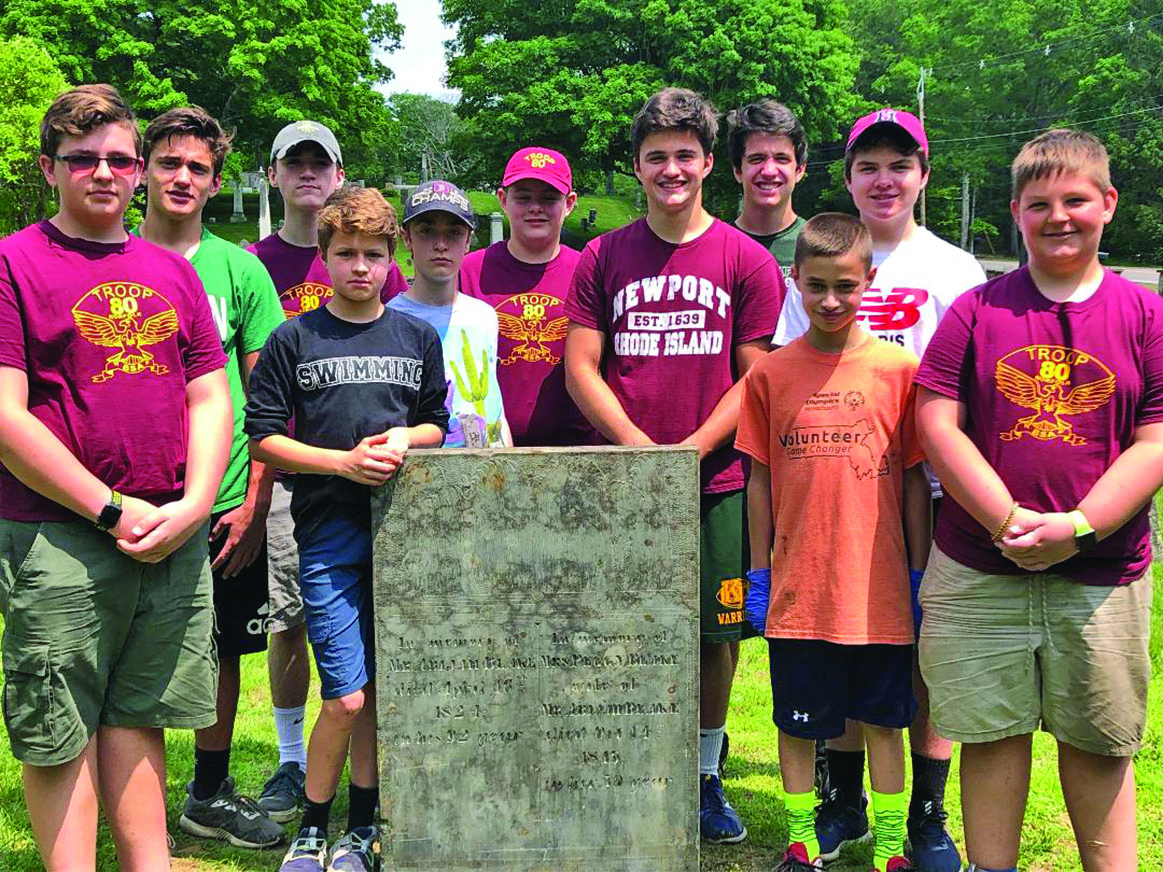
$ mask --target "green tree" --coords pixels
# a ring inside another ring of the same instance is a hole
[[[798,113],[813,140],[837,136],[837,119],[848,117],[858,101],[851,89],[858,63],[853,42],[845,32],[846,10],[842,0],[560,0],[534,5],[516,0],[444,0],[444,19],[459,26],[458,37],[450,45],[449,84],[462,90],[457,113],[469,123],[495,173],[516,144],[538,142],[564,150],[582,169],[630,172],[629,130],[634,114],[648,96],[667,83],[700,90],[724,111],[762,96],[776,96]],[[725,166],[713,178],[730,180]]]
[[[856,88],[881,103],[913,108],[920,69],[932,70],[926,77],[926,127],[932,144],[933,178],[930,184],[929,222],[955,240],[960,221],[961,176],[968,172],[976,189],[977,215],[1002,232],[1001,246],[1012,247],[1014,237],[1009,213],[1009,165],[1023,143],[1052,125],[1091,129],[1105,141],[1112,156],[1112,177],[1121,194],[1119,213],[1104,240],[1104,247],[1123,258],[1163,259],[1163,206],[1158,195],[1163,183],[1163,72],[1158,60],[1163,49],[1163,18],[1158,4],[1121,0],[998,0],[988,4],[952,0],[850,0],[854,37],[865,48]]]
[[[400,171],[420,175],[426,167],[429,178],[455,179],[460,177],[470,158],[472,144],[459,141],[463,127],[452,104],[424,94],[398,93],[390,97],[389,102],[398,126],[399,145],[397,165]]]
[[[40,120],[55,96],[67,88],[67,82],[43,45],[34,40],[21,37],[0,41],[0,86],[6,98],[0,103],[0,236],[6,235],[44,216],[48,212],[50,190],[38,166]]]
[[[43,42],[68,79],[77,82],[108,81],[121,89],[145,118],[186,102],[200,105],[237,130],[236,147],[263,160],[275,132],[287,122],[307,115],[333,127],[343,146],[349,175],[357,176],[374,168],[379,173],[394,142],[393,121],[383,98],[373,87],[390,79],[392,73],[373,56],[377,49],[394,50],[402,33],[394,3],[367,0],[23,0],[6,0],[0,10],[0,36],[26,34]]]

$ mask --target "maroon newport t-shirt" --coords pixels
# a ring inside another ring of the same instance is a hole
[[[292,318],[326,304],[334,294],[326,267],[316,247],[294,245],[283,240],[278,233],[272,233],[247,249],[262,261],[274,283],[287,318]],[[408,289],[408,283],[394,260],[381,293],[381,300],[385,303],[393,297]]]
[[[738,377],[733,354],[736,345],[772,336],[786,290],[780,268],[768,251],[740,231],[717,219],[696,239],[680,244],[665,242],[651,230],[645,218],[589,241],[577,266],[566,310],[570,320],[607,334],[602,374],[631,420],[657,444],[676,444],[697,430]],[[742,456],[729,443],[702,461],[701,478],[703,493],[725,492],[743,488]]]
[[[460,269],[460,291],[487,302],[497,312],[499,328],[498,379],[513,440],[516,446],[588,445],[596,442],[596,434],[570,397],[565,386],[563,355],[567,323],[565,302],[580,253],[563,245],[552,262],[531,265],[515,258],[503,241],[467,255]]]
[[[1072,511],[1117,458],[1132,444],[1137,426],[1163,421],[1163,299],[1108,271],[1094,295],[1081,303],[1055,303],[1045,298],[1034,285],[1026,267],[990,281],[958,298],[938,327],[915,378],[918,384],[966,404],[966,433],[1022,506],[1044,512]],[[1093,550],[1060,563],[1054,570],[1093,585],[1112,585],[1136,580],[1152,561],[1147,507]],[[985,529],[948,494],[937,524],[936,543],[953,560],[983,572],[1018,575],[1025,572],[998,552]]]
[[[158,504],[181,498],[184,487],[188,421],[186,383],[224,366],[226,361],[203,286],[187,260],[135,236],[117,244],[99,243],[68,237],[46,220],[0,241],[0,365],[25,370],[29,384],[28,408],[92,474],[114,490]],[[69,510],[25,486],[0,466],[0,518],[30,522],[76,519]]]

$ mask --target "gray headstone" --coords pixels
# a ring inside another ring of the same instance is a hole
[[[698,868],[698,457],[691,448],[604,449],[449,450],[411,452],[396,479],[379,490],[373,502],[375,619],[384,868],[452,872],[485,869],[519,872],[695,872]]]
[[[503,221],[503,215],[500,211],[495,211],[490,214],[490,245],[503,240],[504,236]]]
[[[230,219],[230,223],[244,223],[246,219],[244,212],[243,189],[241,184],[235,184],[233,192],[233,212]]]
[[[272,231],[269,198],[269,188],[268,181],[265,175],[260,175],[259,182],[259,209],[258,236],[260,240],[270,235]]]

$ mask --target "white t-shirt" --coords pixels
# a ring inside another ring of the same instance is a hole
[[[889,251],[874,252],[873,265],[877,270],[873,283],[863,296],[857,321],[874,336],[912,350],[918,357],[922,356],[940,321],[953,303],[962,293],[987,281],[984,270],[972,255],[941,239],[925,228],[918,227],[911,238]],[[806,332],[809,324],[801,293],[790,281],[772,344],[779,346],[786,345]],[[934,498],[942,496],[940,485],[930,469],[929,474]]]
[[[942,240],[924,227],[918,227],[912,237],[890,251],[874,253],[873,266],[878,269],[873,284],[864,294],[857,321],[874,336],[909,349],[921,358],[939,322],[960,293],[986,282],[985,272],[973,256]],[[806,332],[809,324],[800,292],[790,282],[773,340],[774,345],[786,345]]]

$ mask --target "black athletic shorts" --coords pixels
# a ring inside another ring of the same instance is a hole
[[[774,722],[780,730],[794,737],[813,740],[836,738],[844,734],[847,718],[880,727],[903,729],[911,724],[916,711],[912,688],[914,646],[881,644],[861,645],[843,645],[817,640],[768,639]]]
[[[263,651],[267,648],[269,597],[268,562],[266,536],[254,561],[232,578],[223,578],[220,568],[213,571],[213,595],[215,615],[215,630],[214,637],[219,657],[234,657]],[[209,553],[211,563],[215,560],[226,540],[226,535],[210,542]],[[213,530],[219,519],[230,510],[211,515],[210,529]]]

